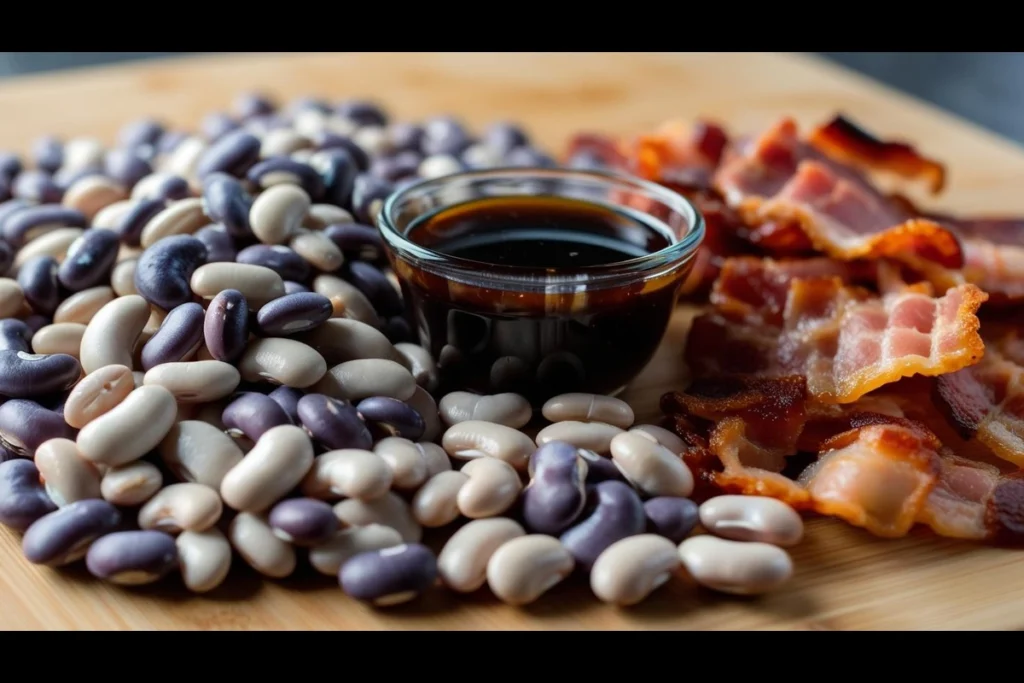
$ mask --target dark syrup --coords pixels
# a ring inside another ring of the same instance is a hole
[[[404,278],[405,295],[420,318],[411,322],[420,330],[421,341],[439,360],[444,390],[471,389],[487,393],[514,391],[537,402],[566,391],[605,393],[619,389],[648,362],[667,326],[678,288],[668,282],[652,287],[639,279],[601,289],[581,281],[586,290],[578,293],[549,294],[456,282],[416,269]],[[498,271],[524,281],[543,281],[554,275],[583,275],[596,266],[619,263],[648,255],[672,244],[669,238],[637,215],[580,200],[544,196],[483,198],[451,206],[416,219],[405,233],[411,241],[447,255],[474,262],[474,269]]]

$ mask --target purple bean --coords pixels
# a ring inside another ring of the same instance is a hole
[[[246,119],[271,114],[275,112],[276,106],[272,99],[264,94],[256,92],[247,92],[238,96],[235,100],[232,107],[236,115],[242,119]]]
[[[207,256],[206,263],[223,262],[235,262],[237,254],[233,239],[222,225],[212,224],[201,229],[194,234],[195,238],[203,242],[207,249]]]
[[[284,285],[285,295],[303,292],[308,292],[313,291],[308,287],[295,281],[285,280]]]
[[[258,159],[261,145],[259,138],[243,130],[235,130],[224,135],[211,144],[208,149],[204,151],[197,164],[196,171],[197,176],[201,179],[212,173],[223,172],[236,177],[242,177]]]
[[[8,450],[25,457],[32,457],[37,447],[51,438],[74,438],[76,431],[66,424],[62,413],[47,408],[32,400],[14,398],[0,405],[0,440]],[[1,355],[15,352],[0,352]]]
[[[381,315],[388,316],[401,314],[404,310],[401,296],[381,270],[370,264],[363,261],[356,260],[346,263],[344,278],[363,293]]]
[[[207,254],[205,245],[199,240],[189,235],[173,235],[159,240],[143,252],[138,261],[134,278],[134,282],[137,292],[149,302],[168,311],[192,300],[193,295],[190,286],[190,279],[194,270],[205,263]]]
[[[315,136],[314,141],[318,150],[341,150],[346,151],[359,172],[369,169],[370,159],[366,152],[353,141],[349,137],[326,131]]]
[[[325,183],[323,177],[309,165],[286,157],[275,157],[258,162],[248,170],[247,179],[258,187],[263,187],[263,181],[267,176],[281,173],[293,175],[298,179],[298,183],[313,201],[317,201],[323,196],[325,189]]]
[[[393,148],[397,151],[410,151],[421,153],[421,145],[424,135],[424,131],[423,127],[417,124],[405,122],[394,123],[390,128],[389,133]]]
[[[0,175],[0,203],[8,200],[12,198],[11,189],[12,180]]]
[[[349,206],[356,178],[359,172],[359,166],[351,152],[344,148],[334,148],[318,154],[315,163],[324,185],[324,196],[326,201],[338,206]]]
[[[351,202],[352,213],[356,218],[364,223],[374,223],[376,214],[380,209],[382,203],[394,190],[393,184],[368,173],[361,173],[355,179],[352,191]]]
[[[74,227],[81,228],[87,226],[87,219],[81,211],[57,205],[44,204],[36,206],[29,206],[6,216],[2,226],[3,238],[12,246],[19,247],[32,238],[34,231],[42,227],[50,228],[59,227]]]
[[[2,228],[8,217],[24,208],[36,205],[31,200],[14,198],[0,203],[0,238],[2,238]]]
[[[383,109],[376,103],[364,100],[347,100],[338,104],[335,108],[336,114],[361,126],[368,126],[372,125],[383,126],[387,124],[388,118]]]
[[[582,511],[586,502],[585,475],[576,447],[566,442],[551,441],[538,448],[531,457],[529,462],[530,482],[522,492],[522,515],[525,526],[533,532],[553,535],[560,534],[573,524]]]
[[[282,336],[300,333],[313,329],[333,316],[333,308],[330,299],[318,293],[305,293],[287,294],[272,301],[260,308],[257,314],[257,324],[262,332],[269,336]]]
[[[472,140],[461,123],[457,120],[448,116],[441,116],[426,122],[424,126],[424,135],[421,146],[422,153],[427,156],[438,154],[446,154],[458,157],[464,149],[472,144]]]
[[[103,536],[91,544],[86,555],[86,565],[89,572],[96,577],[119,585],[141,585],[157,581],[178,567],[178,553],[175,539],[165,532],[152,530],[114,532]]]
[[[38,139],[32,144],[31,155],[36,167],[49,173],[53,173],[63,165],[64,159],[64,145],[59,139],[53,136],[45,136]]]
[[[25,322],[17,319],[10,318],[0,320],[0,351],[10,350],[15,351],[30,352],[31,348],[31,339],[34,333]]]
[[[403,151],[393,155],[375,158],[370,165],[369,172],[382,179],[391,182],[415,176],[423,157],[419,153],[412,151]]]
[[[384,426],[392,435],[416,441],[422,437],[425,430],[425,423],[422,416],[413,407],[402,401],[388,397],[378,396],[364,399],[357,404],[356,409],[360,415],[366,422]]]
[[[560,541],[572,554],[580,567],[589,571],[600,554],[609,546],[621,539],[642,533],[646,526],[644,508],[638,494],[628,485],[618,481],[605,481],[596,485],[588,492],[590,500],[583,514],[583,520],[571,527],[560,536]]]
[[[299,424],[297,408],[298,402],[304,395],[302,391],[294,388],[281,385],[266,395],[271,399],[281,406],[293,424]]]
[[[356,410],[350,403],[320,394],[306,394],[298,403],[297,412],[302,425],[314,440],[331,450],[347,448],[370,449],[373,443],[372,436]]]
[[[153,172],[152,166],[132,149],[112,149],[105,154],[104,167],[106,175],[130,189],[140,180]]]
[[[52,566],[59,566],[71,563],[85,556],[91,544],[100,537],[112,532],[120,525],[121,515],[117,508],[105,501],[97,499],[89,499],[73,502],[40,518],[27,529],[22,540],[23,554],[31,563]]]
[[[46,316],[37,314],[33,314],[26,317],[23,321],[33,335],[43,327],[52,323],[52,319]]]
[[[49,173],[36,169],[24,170],[16,177],[11,185],[10,193],[16,198],[44,204],[56,203],[60,202],[63,196],[63,191],[54,181]]]
[[[186,139],[190,137],[189,134],[183,131],[167,131],[160,138],[156,146],[156,152],[162,155],[166,155],[172,152]]]
[[[205,214],[212,220],[223,225],[233,237],[252,237],[249,221],[249,213],[252,201],[238,180],[225,173],[212,173],[203,180],[203,201]]]
[[[381,330],[392,344],[408,342],[416,343],[417,341],[412,331],[410,324],[403,315],[388,317]]]
[[[0,154],[0,176],[6,180],[10,181],[23,170],[23,165],[20,157],[14,153],[3,151]]]
[[[518,147],[508,152],[504,157],[504,161],[506,165],[514,167],[534,167],[551,168],[558,165],[550,156],[529,147],[523,147]]]
[[[339,528],[339,522],[331,505],[319,500],[307,498],[298,498],[281,501],[272,508],[268,516],[268,522],[276,536],[289,543],[304,546],[313,545],[331,538]]]
[[[604,457],[592,451],[584,449],[580,449],[579,454],[587,463],[588,467],[586,480],[587,484],[595,484],[604,481],[612,480],[617,481],[626,482],[625,478],[609,457]]]
[[[56,259],[50,256],[38,256],[30,259],[24,263],[18,271],[17,282],[21,288],[25,299],[36,313],[48,315],[52,315],[60,302],[61,295],[59,282],[57,276],[59,265]]]
[[[235,259],[238,263],[242,263],[263,266],[275,271],[285,280],[305,281],[311,273],[311,268],[309,263],[290,248],[282,245],[271,245],[257,244],[245,248],[239,251]]]
[[[384,252],[384,246],[383,239],[377,228],[367,225],[356,223],[343,223],[328,226],[323,232],[329,238],[343,251],[348,259],[360,259],[368,261],[377,261],[381,259]]]
[[[238,359],[244,351],[248,340],[249,307],[243,294],[237,290],[229,289],[220,292],[213,298],[207,308],[203,329],[203,334],[207,348],[213,358],[230,363]]]
[[[489,126],[482,137],[482,142],[498,153],[503,156],[517,147],[529,145],[529,139],[526,133],[518,126],[512,123],[501,121]]]
[[[48,496],[43,485],[37,468],[31,460],[19,458],[0,463],[0,523],[19,531],[24,531],[37,520],[45,515],[55,511],[57,507]]]
[[[699,517],[698,512],[698,505],[690,499],[678,497],[656,497],[645,501],[644,506],[648,531],[662,536],[676,544],[680,544],[689,535],[696,525]]]
[[[436,558],[432,551],[422,544],[410,543],[385,549],[359,553],[343,564],[339,573],[339,582],[344,592],[354,598],[383,606],[408,601],[432,586],[437,579],[437,565]]]
[[[185,179],[176,175],[162,175],[158,182],[148,185],[146,193],[138,197],[139,199],[172,200],[176,200],[186,198],[192,196],[191,188]]]
[[[4,275],[10,268],[13,264],[14,258],[14,250],[4,241],[0,240],[0,276]]]
[[[108,281],[120,247],[119,235],[111,230],[95,228],[86,231],[70,245],[63,261],[57,271],[58,280],[68,291],[75,292],[98,285]]]
[[[142,368],[146,371],[160,364],[181,361],[196,349],[203,340],[204,332],[204,310],[199,303],[189,302],[175,308],[169,312],[156,332],[143,347],[141,354]]]
[[[146,146],[154,147],[164,134],[164,126],[158,121],[148,118],[144,118],[124,124],[119,131],[117,139],[120,146],[130,149]]]
[[[96,165],[90,165],[85,167],[68,169],[64,168],[58,170],[52,177],[54,183],[64,194],[75,183],[84,178],[92,176],[105,176],[102,166]]]
[[[129,246],[139,246],[141,234],[147,223],[157,214],[165,208],[166,203],[163,199],[155,198],[139,200],[122,216],[113,228],[123,243]]]
[[[311,96],[301,96],[292,100],[288,105],[286,110],[291,116],[306,110],[313,110],[325,114],[330,113],[331,107],[326,101],[320,98]]]
[[[293,424],[284,409],[275,401],[266,395],[253,392],[239,394],[224,409],[220,417],[227,430],[243,435],[255,443],[267,431],[276,426]]]
[[[239,129],[240,125],[228,115],[222,112],[213,112],[205,115],[200,124],[200,130],[203,135],[209,142],[214,142]]]

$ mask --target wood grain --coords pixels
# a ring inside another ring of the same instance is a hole
[[[26,150],[34,137],[50,132],[112,139],[119,125],[132,117],[156,116],[174,124],[192,126],[210,109],[227,109],[235,92],[256,87],[283,98],[305,94],[373,96],[403,119],[451,111],[477,126],[502,117],[524,121],[540,142],[557,150],[571,133],[584,129],[626,134],[642,131],[669,118],[713,117],[737,132],[755,131],[786,114],[809,126],[841,110],[883,135],[902,137],[950,164],[950,189],[936,204],[960,210],[1024,212],[1019,183],[1024,174],[1024,154],[1011,143],[869,81],[807,57],[769,54],[369,54],[251,55],[191,58],[12,80],[0,87],[0,148]],[[169,585],[128,590],[93,581],[81,568],[59,572],[32,566],[20,557],[18,537],[0,530],[0,628],[11,629],[796,629],[1018,629],[1024,627],[1024,588],[1018,553],[940,539],[924,532],[889,542],[830,520],[813,520],[805,543],[796,550],[797,577],[781,592],[755,600],[723,598],[675,581],[635,608],[620,611],[597,603],[584,582],[568,582],[525,610],[502,606],[485,591],[465,598],[439,590],[412,604],[377,612],[346,599],[330,578],[304,575],[279,583],[264,581],[237,563],[227,584],[209,596],[191,596],[169,579]],[[641,419],[656,419],[659,396],[686,380],[679,357],[690,316],[679,311],[656,358],[625,394]]]

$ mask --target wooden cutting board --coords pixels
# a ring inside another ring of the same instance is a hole
[[[176,125],[194,126],[206,111],[228,108],[235,92],[256,87],[283,98],[307,94],[376,97],[398,118],[414,118],[443,112],[456,113],[477,126],[502,117],[522,121],[549,149],[560,150],[568,136],[583,129],[623,134],[642,132],[669,118],[713,117],[737,132],[755,132],[784,114],[810,126],[841,110],[881,135],[905,138],[950,164],[950,189],[937,204],[958,210],[1023,212],[1024,153],[1011,143],[858,76],[808,57],[766,54],[455,54],[290,54],[201,57],[11,80],[0,86],[0,147],[25,151],[34,137],[53,132],[64,136],[93,135],[110,142],[121,122],[149,114]],[[80,569],[57,571],[32,566],[21,557],[18,536],[0,529],[0,629],[24,629],[1000,629],[1024,629],[1024,557],[1016,552],[939,539],[925,532],[889,542],[831,520],[811,521],[806,541],[794,552],[797,574],[785,590],[757,599],[722,598],[675,580],[637,607],[621,610],[599,604],[582,580],[560,586],[534,605],[520,610],[500,604],[485,590],[466,598],[439,589],[413,603],[380,612],[348,600],[329,577],[300,576],[278,583],[263,580],[237,562],[226,585],[206,596],[189,595],[173,578],[158,586],[129,590],[100,583]],[[625,395],[641,419],[656,420],[658,397],[686,381],[679,357],[690,316],[680,310],[656,358]]]

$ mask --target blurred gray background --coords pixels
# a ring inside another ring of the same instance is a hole
[[[961,53],[827,52],[818,54],[955,113],[989,129],[1024,144],[1024,53]],[[0,78],[68,68],[187,54],[169,52],[0,52]]]

